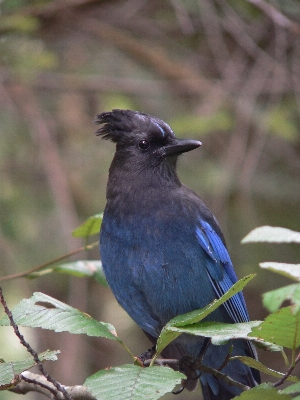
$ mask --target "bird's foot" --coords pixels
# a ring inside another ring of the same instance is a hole
[[[146,361],[152,359],[155,353],[155,346],[151,347],[153,348],[147,350],[147,351],[143,353],[139,356],[138,355],[137,359],[143,367],[145,362]]]

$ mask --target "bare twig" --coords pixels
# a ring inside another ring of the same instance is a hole
[[[18,327],[15,323],[12,314],[7,305],[3,295],[2,289],[0,286],[0,301],[10,321],[11,326],[12,326],[17,337],[19,338],[20,342],[27,350],[32,356],[38,368],[43,375],[47,380],[48,382],[52,383],[57,390],[63,394],[65,399],[72,400],[70,396],[62,385],[52,378],[45,369],[42,362],[40,360],[37,353],[30,345],[25,339],[23,335],[20,332]]]
[[[154,364],[162,366],[165,365],[177,365],[179,364],[179,360],[177,359],[161,359],[157,358],[156,360],[155,358]],[[151,365],[152,359],[148,359],[143,362],[143,365],[146,367]]]
[[[49,398],[53,400],[55,397],[55,400],[64,400],[65,398],[61,392],[56,392],[54,398],[51,390],[55,390],[55,387],[50,383],[47,380],[44,376],[25,371],[21,375],[22,381],[9,391],[19,394],[26,394],[30,392],[35,392],[40,393]],[[85,386],[79,385],[73,386],[63,386],[70,396],[72,400],[95,400],[95,397],[89,392]]]
[[[234,386],[244,391],[246,390],[250,390],[250,387],[239,382],[233,379],[227,375],[214,368],[212,368],[202,364],[202,357],[194,359],[187,357],[183,357],[182,359],[185,364],[185,367],[190,370],[199,371],[200,375],[204,372],[212,375],[221,380],[226,382],[229,385]],[[163,365],[169,365],[173,366],[176,365],[180,365],[181,360],[173,359],[156,359],[154,364]],[[151,360],[146,360],[144,364],[145,366],[151,364]],[[181,370],[184,372],[184,369]]]
[[[26,271],[3,277],[0,277],[0,281],[12,280],[15,279],[25,277],[35,272],[42,270],[63,260],[69,257],[79,253],[83,251],[89,250],[99,245],[98,241],[85,246],[79,248],[55,259],[37,266],[30,269]]]
[[[202,365],[197,366],[197,369],[202,372],[210,374],[221,380],[222,380],[231,386],[234,386],[244,391],[252,389],[250,387],[232,379],[231,377],[215,369],[206,366],[201,364]]]
[[[281,378],[276,382],[273,385],[273,387],[277,387],[284,383],[286,379],[290,376],[292,372],[295,368],[296,366],[300,361],[300,353],[299,353],[295,360],[294,364],[290,366],[290,367],[287,371],[282,378]]]

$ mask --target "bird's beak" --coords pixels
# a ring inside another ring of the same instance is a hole
[[[194,140],[176,139],[176,141],[174,144],[168,145],[164,147],[164,154],[165,156],[178,155],[182,153],[190,151],[195,149],[202,145],[203,144],[199,141]]]

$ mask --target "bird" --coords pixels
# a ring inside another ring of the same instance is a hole
[[[202,143],[196,140],[178,139],[168,124],[156,117],[138,111],[117,109],[97,115],[95,123],[101,125],[96,134],[115,143],[116,149],[109,170],[106,194],[106,201],[100,235],[100,256],[107,281],[118,302],[145,333],[154,346],[162,329],[173,317],[204,307],[215,299],[220,297],[238,280],[217,219],[197,194],[182,183],[177,174],[177,162],[180,155],[198,148]],[[183,359],[187,356],[198,357],[201,353],[203,364],[216,369],[224,365],[220,371],[250,388],[260,383],[260,373],[237,360],[225,363],[228,354],[258,358],[252,343],[244,340],[236,340],[224,345],[207,344],[207,339],[183,333],[162,351],[163,358]],[[242,390],[208,373],[194,374],[186,370],[185,388],[194,391],[200,378],[204,400],[228,400],[240,394]],[[243,294],[239,292],[208,316],[205,320],[229,323],[250,321]]]

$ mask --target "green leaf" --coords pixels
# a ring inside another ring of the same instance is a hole
[[[99,214],[96,214],[90,217],[82,224],[74,230],[73,230],[72,234],[74,237],[78,237],[87,238],[92,235],[99,234],[102,221],[103,217],[103,213]]]
[[[94,279],[99,283],[104,286],[108,286],[107,283],[102,266],[101,260],[82,260],[80,261],[76,261],[62,264],[55,267],[46,269],[29,275],[29,278],[36,277],[55,272],[72,275],[78,277],[90,277]]]
[[[231,359],[229,360],[236,360],[236,359],[240,361],[244,364],[252,368],[254,368],[267,375],[269,375],[275,377],[279,379],[286,375],[282,373],[274,370],[267,367],[257,360],[254,359],[250,357],[244,356],[234,356],[229,358]],[[296,377],[294,376],[290,376],[286,379],[291,382],[297,382],[300,380]]]
[[[194,324],[201,321],[231,297],[242,290],[248,283],[251,280],[255,277],[255,274],[251,274],[241,279],[237,282],[220,298],[215,300],[204,308],[192,311],[188,313],[177,316],[168,322],[162,330],[160,335],[157,341],[157,353],[154,360],[157,356],[164,348],[181,334],[181,332],[172,332],[171,327],[183,327],[189,325]]]
[[[168,328],[169,332],[180,334],[184,333],[211,338],[212,343],[216,345],[221,345],[226,343],[230,340],[234,340],[239,339],[249,340],[255,342],[257,346],[261,347],[266,350],[273,351],[277,351],[282,352],[282,347],[262,340],[263,339],[252,336],[250,338],[249,335],[253,327],[260,325],[262,321],[252,321],[243,323],[231,324],[216,322],[207,321],[185,326],[186,327],[172,327]]]
[[[21,361],[8,362],[0,363],[0,386],[10,384],[13,380],[15,375],[19,374],[27,370],[36,365],[36,364],[32,357],[31,357]],[[57,355],[61,351],[52,351],[48,350],[38,355],[40,361],[48,360],[53,361],[57,360]]]
[[[263,305],[271,312],[277,311],[284,301],[288,300],[293,304],[300,306],[300,284],[292,284],[263,294]]]
[[[291,242],[296,243],[300,243],[300,232],[293,231],[289,229],[280,227],[263,226],[253,229],[240,243],[262,242],[285,243],[289,243]]]
[[[287,277],[292,279],[296,281],[300,281],[300,264],[289,264],[285,263],[269,262],[264,262],[259,264],[261,268],[270,270],[271,271]]]
[[[108,370],[101,370],[87,379],[84,384],[96,399],[103,400],[154,400],[160,398],[166,393],[172,391],[176,384],[179,384],[186,376],[168,367],[150,367],[144,368],[133,365],[123,365],[125,366],[112,368]]]
[[[57,332],[67,331],[74,334],[85,334],[89,336],[102,337],[121,342],[113,326],[107,323],[97,321],[88,315],[49,296],[42,293],[37,292],[29,299],[24,299],[14,308],[12,312],[15,323],[18,325],[35,328],[38,327],[53,330]],[[0,325],[4,326],[11,325],[6,315],[4,318],[0,320]]]
[[[269,342],[294,350],[300,346],[300,313],[299,309],[295,311],[294,305],[289,307],[285,307],[280,309],[276,312],[270,315],[258,326],[253,328],[249,336],[255,336]]]
[[[231,324],[227,323],[215,322],[207,321],[189,325],[182,327],[169,327],[168,330],[173,332],[177,332],[184,333],[211,338],[212,343],[216,345],[221,345],[226,343],[230,340],[242,339],[255,341],[260,342],[262,340],[254,337],[249,338],[249,334],[253,328],[261,324],[261,321],[253,321],[242,323]],[[281,348],[278,348],[278,351],[281,351]]]
[[[285,388],[279,391],[282,393],[289,394],[297,394],[295,393],[299,394],[300,392],[300,381],[296,383]]]
[[[250,390],[246,391],[245,391],[240,395],[233,398],[233,400],[239,399],[246,400],[292,400],[292,397],[286,394],[282,394],[274,388],[273,388],[271,384],[262,384],[258,386],[257,386]]]

